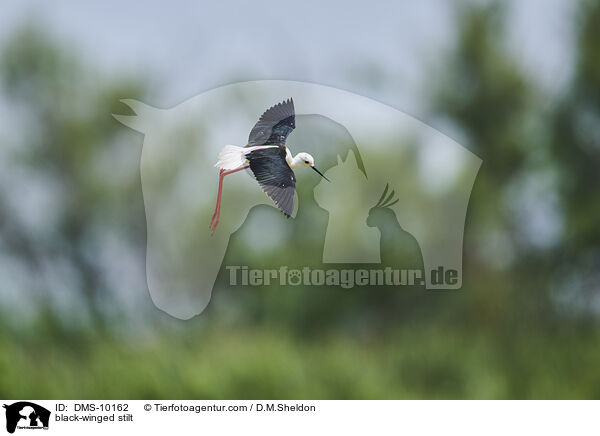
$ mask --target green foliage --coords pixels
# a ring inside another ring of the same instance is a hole
[[[0,348],[0,396],[16,398],[600,398],[597,304],[600,231],[600,209],[597,197],[600,103],[599,2],[583,2],[576,22],[575,61],[571,83],[552,103],[523,71],[502,42],[509,26],[501,6],[464,6],[458,20],[459,31],[455,49],[448,54],[448,65],[431,100],[432,118],[444,118],[484,162],[475,185],[466,224],[464,286],[461,291],[436,293],[420,290],[303,288],[226,289],[227,271],[221,271],[213,300],[201,319],[179,323],[159,313],[144,294],[145,307],[126,305],[127,278],[136,266],[143,271],[145,251],[145,222],[139,175],[141,138],[115,121],[110,114],[124,112],[119,98],[147,96],[147,83],[139,79],[109,80],[86,68],[79,59],[31,28],[24,28],[5,44],[0,59],[1,94],[23,128],[16,137],[0,131],[2,169],[15,186],[0,189],[0,260],[18,279],[2,284]],[[314,265],[322,247],[311,238],[311,226],[328,218],[315,204],[306,204],[287,236],[299,254],[292,260],[279,247],[259,254],[240,237],[233,236],[225,263],[263,268],[273,264]],[[14,194],[29,190],[29,184],[47,189],[55,207],[28,212],[44,220],[18,213]],[[106,240],[118,247],[108,254],[129,255],[136,260],[117,272],[109,271],[98,253]],[[555,233],[534,237],[539,225],[528,213],[530,207],[548,211],[558,223]],[[34,303],[32,313],[15,313],[7,297],[15,288]],[[332,132],[331,143],[348,145],[343,132]],[[307,197],[315,185],[303,183],[298,194]],[[258,219],[278,212],[261,210]]]
[[[598,349],[588,345],[600,337],[577,338],[564,334],[551,338],[529,333],[515,338],[509,350],[490,341],[488,333],[467,334],[449,325],[437,327],[411,328],[369,341],[347,335],[330,335],[316,340],[304,341],[271,329],[252,329],[244,331],[216,328],[200,333],[162,335],[156,338],[127,342],[90,333],[73,344],[61,337],[30,338],[17,342],[4,335],[0,338],[0,395],[5,398],[130,399],[305,399],[468,398],[475,399],[498,398],[597,398],[600,378],[595,364],[600,357]]]

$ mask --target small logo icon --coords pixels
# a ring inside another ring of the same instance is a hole
[[[31,402],[21,401],[8,405],[2,405],[6,410],[6,430],[10,433],[14,433],[16,429],[48,429],[50,416],[50,411],[43,407]]]

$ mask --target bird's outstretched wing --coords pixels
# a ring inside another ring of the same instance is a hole
[[[285,147],[272,147],[253,151],[245,156],[250,164],[250,168],[263,191],[272,199],[277,207],[289,218],[293,212],[296,179],[294,173],[285,160]]]
[[[288,136],[295,127],[295,110],[292,98],[277,104],[265,111],[253,128],[250,133],[247,146],[269,145],[270,144],[284,146]]]

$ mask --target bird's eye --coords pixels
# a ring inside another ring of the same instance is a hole
[[[309,164],[309,162],[305,160],[305,163],[308,164]]]

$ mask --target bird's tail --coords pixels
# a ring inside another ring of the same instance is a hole
[[[242,147],[231,145],[225,145],[218,155],[218,160],[215,167],[225,170],[231,170],[236,169],[246,164],[245,149]]]

